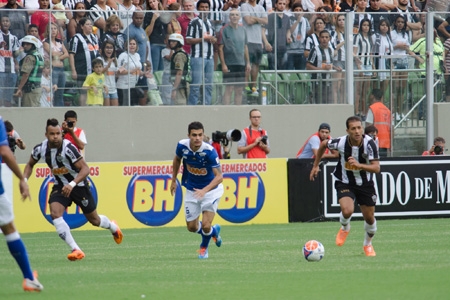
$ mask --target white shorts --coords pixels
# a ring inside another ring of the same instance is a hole
[[[0,226],[6,225],[10,223],[14,220],[13,207],[11,200],[10,201],[6,194],[5,192],[4,194],[0,195]]]
[[[219,184],[217,188],[205,194],[204,198],[199,200],[194,197],[194,191],[186,190],[185,197],[185,213],[186,221],[192,221],[198,218],[202,212],[207,211],[216,213],[218,207],[219,201],[223,194],[223,185]]]

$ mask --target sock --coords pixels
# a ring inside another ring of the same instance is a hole
[[[20,237],[19,232],[15,232],[5,236],[6,241],[10,252],[16,261],[21,270],[23,274],[23,277],[34,281],[34,278],[29,261],[27,252],[24,244]]]
[[[210,231],[211,232],[205,233],[202,229],[201,233],[202,237],[202,241],[200,245],[201,248],[207,248],[211,239],[211,238],[213,235],[212,234],[214,230],[212,227]]]
[[[107,229],[109,229],[111,233],[115,233],[117,231],[117,227],[114,223],[110,222],[109,218],[103,215],[99,215],[101,221],[99,227]]]
[[[60,217],[53,220],[53,223],[60,238],[66,242],[72,250],[75,249],[80,250],[79,246],[77,244],[73,238],[71,234],[70,228],[63,218],[64,217]]]
[[[346,231],[349,231],[350,229],[350,223],[349,225],[351,218],[350,216],[348,219],[344,218],[343,214],[341,213],[343,212],[340,212],[339,219],[342,226],[342,229]]]
[[[364,222],[365,236],[364,242],[364,246],[371,245],[372,239],[377,230],[376,221],[376,219],[372,225],[367,224],[369,223]]]

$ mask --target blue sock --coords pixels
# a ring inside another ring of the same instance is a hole
[[[207,248],[212,237],[213,236],[215,236],[217,234],[215,229],[216,228],[212,227],[210,232],[207,236],[202,230],[201,233],[202,237],[202,241],[200,245],[201,248]]]
[[[7,236],[6,237],[7,243],[9,250],[11,254],[15,259],[21,270],[23,274],[23,277],[28,279],[33,280],[34,278],[29,261],[27,252],[25,246],[18,233],[16,232]]]

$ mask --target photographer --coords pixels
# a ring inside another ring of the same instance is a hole
[[[84,150],[85,146],[87,143],[86,136],[84,130],[76,127],[77,123],[77,114],[74,110],[70,110],[65,113],[64,118],[64,122],[62,122],[63,137],[68,140],[77,147],[83,156],[85,155]]]
[[[20,137],[19,132],[15,131],[13,126],[11,122],[5,119],[4,124],[6,129],[9,145],[10,148],[13,153],[15,152],[16,146],[20,149],[22,150],[26,149],[26,145]]]
[[[267,156],[270,152],[270,146],[267,134],[265,130],[260,127],[261,119],[261,112],[257,109],[252,109],[249,114],[251,125],[242,131],[242,136],[238,144],[237,150],[238,154],[242,154],[244,158],[267,158]]]
[[[430,150],[427,150],[422,153],[422,156],[426,156],[443,155],[446,150],[445,145],[445,139],[442,137],[436,137]]]

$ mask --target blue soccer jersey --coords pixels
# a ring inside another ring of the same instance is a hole
[[[177,144],[176,153],[177,157],[181,158],[183,162],[183,167],[182,184],[187,190],[201,189],[208,185],[214,178],[213,168],[220,168],[220,162],[216,150],[211,145],[204,142],[198,150],[194,152],[190,147],[190,139],[183,139]]]
[[[9,144],[5,127],[2,117],[0,117],[0,146],[8,146],[9,148]],[[1,164],[2,158],[0,155],[0,194],[1,196],[4,192],[4,190],[1,175]]]

